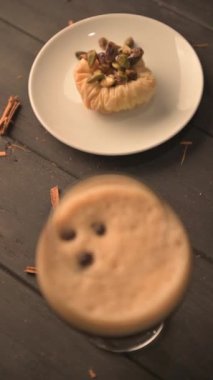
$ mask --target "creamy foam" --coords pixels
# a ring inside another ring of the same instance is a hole
[[[126,335],[144,330],[163,320],[174,309],[181,299],[188,281],[191,264],[191,254],[188,239],[183,227],[179,220],[172,210],[166,205],[149,189],[138,181],[128,177],[116,175],[104,175],[87,179],[76,186],[66,194],[56,209],[50,216],[39,240],[37,251],[37,259],[38,279],[41,290],[48,302],[58,314],[72,325],[87,332],[102,335]]]

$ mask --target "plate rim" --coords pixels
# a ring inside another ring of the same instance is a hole
[[[47,40],[38,52],[35,57],[30,69],[28,80],[28,95],[33,112],[42,127],[56,139],[66,145],[70,147],[79,151],[91,154],[103,156],[122,156],[140,153],[148,151],[161,145],[173,138],[175,136],[188,124],[195,114],[200,104],[203,95],[204,89],[204,74],[202,65],[198,55],[195,49],[185,37],[179,32],[175,29],[169,25],[165,23],[154,18],[138,14],[130,13],[118,13],[109,13],[96,15],[84,18],[64,27]],[[188,117],[182,125],[180,122],[180,126],[172,133],[168,137],[166,136],[159,141],[152,144],[147,145],[147,147],[116,152],[108,152],[101,150],[102,151],[89,148],[83,148],[76,144],[72,145],[49,128],[49,126],[45,123],[37,110],[32,93],[32,85],[34,72],[36,68],[38,61],[45,51],[47,47],[51,44],[63,34],[79,25],[87,23],[100,18],[123,17],[134,17],[143,19],[147,19],[159,24],[164,27],[180,36],[185,42],[192,51],[199,67],[201,84],[200,88],[200,92],[192,113]]]

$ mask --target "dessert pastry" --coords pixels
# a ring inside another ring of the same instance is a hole
[[[114,42],[101,38],[98,43],[104,51],[97,53],[94,49],[87,52],[79,51],[75,54],[79,60],[74,71],[74,77],[76,85],[85,106],[90,109],[104,113],[109,113],[132,109],[137,106],[149,102],[153,95],[155,90],[156,82],[152,73],[145,65],[143,59],[143,51],[141,47],[136,47],[133,39],[128,37],[123,46],[116,45]]]

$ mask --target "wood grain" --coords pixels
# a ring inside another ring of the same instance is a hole
[[[2,47],[3,58],[0,62],[0,85],[2,94],[0,98],[0,106],[10,94],[18,94],[23,104],[22,108],[14,124],[10,130],[10,136],[25,145],[32,151],[57,165],[57,167],[67,174],[80,178],[84,176],[105,172],[123,172],[136,175],[152,187],[175,207],[189,230],[193,245],[208,254],[213,255],[213,236],[211,232],[212,218],[211,208],[212,190],[213,183],[212,172],[213,161],[212,156],[212,138],[194,127],[195,117],[187,128],[179,135],[160,147],[144,153],[121,157],[102,157],[83,153],[62,144],[52,137],[39,125],[32,112],[27,93],[27,85],[29,70],[35,55],[40,48],[40,44],[28,36],[0,22],[0,40]],[[188,149],[184,164],[180,166],[184,148],[179,143],[187,139],[193,142],[192,146]],[[7,165],[4,160],[1,164],[8,174]],[[200,234],[201,225],[205,234]],[[206,114],[202,115],[204,121]]]
[[[181,16],[181,15],[186,18],[190,19],[206,28],[208,28],[212,30],[212,21],[211,6],[210,2],[206,0],[202,2],[198,0],[186,0],[188,1],[182,0],[152,0],[161,7],[165,7],[178,14]]]
[[[76,379],[90,379],[88,371],[91,367],[97,373],[97,379],[106,380],[110,379],[115,380],[119,379],[126,380],[132,379],[137,380],[157,380],[157,377],[153,376],[143,369],[126,358],[120,356],[116,356],[97,349],[90,344],[86,337],[74,331],[57,318],[47,307],[45,303],[38,294],[36,294],[22,284],[17,282],[13,277],[0,269],[0,298],[1,296],[0,309],[1,321],[0,325],[1,347],[0,373],[1,379],[10,380],[22,379],[23,380],[43,380],[49,378],[53,380]]]
[[[64,0],[59,1],[55,0],[51,1],[49,0],[33,2],[19,2],[19,0],[10,0],[10,2],[2,2],[1,7],[1,18],[7,23],[9,22],[21,32],[26,33],[37,41],[46,41],[61,29],[67,25],[69,19],[76,21],[99,14],[119,12],[134,13],[154,18],[167,24],[175,29],[185,37],[192,45],[206,42],[209,45],[205,48],[195,48],[204,69],[206,89],[194,122],[196,126],[210,133],[213,135],[212,113],[210,112],[212,92],[213,74],[211,69],[212,65],[212,33],[210,29],[186,17],[181,16],[186,12],[185,8],[189,11],[192,7],[189,0],[185,6],[181,9],[181,4],[175,7],[183,13],[175,13],[174,6],[162,6],[164,2],[156,0],[144,0],[140,2],[136,0],[131,1],[125,0],[119,3],[112,0],[106,1],[102,0],[98,2],[94,0],[88,2],[84,2],[84,6],[81,5],[81,1],[75,0],[68,2]],[[201,6],[197,0],[194,9],[198,19],[202,19],[202,13],[211,15],[211,3],[209,0],[205,6]],[[16,8],[16,13],[11,10]],[[204,11],[199,11],[201,7]]]
[[[212,321],[212,317],[213,303],[212,299],[213,285],[211,279],[213,275],[213,266],[203,261],[200,256],[198,251],[197,256],[194,263],[194,267],[192,279],[187,296],[181,306],[171,318],[162,335],[157,344],[151,346],[146,350],[130,355],[138,362],[146,365],[147,368],[153,368],[153,363],[156,372],[165,380],[202,380],[211,380],[213,376],[212,345],[213,336]]]
[[[53,0],[14,0],[6,1],[0,0],[0,43],[1,49],[0,72],[0,111],[10,95],[19,95],[23,106],[5,138],[0,137],[0,152],[6,152],[6,156],[0,158],[0,296],[0,329],[1,341],[0,378],[5,380],[26,379],[38,380],[89,379],[89,369],[94,369],[98,379],[133,380],[211,380],[213,376],[212,350],[213,276],[213,236],[212,231],[213,219],[212,208],[213,166],[212,149],[213,139],[212,98],[213,94],[211,2],[194,0],[125,0],[121,2],[109,1]],[[195,251],[192,281],[184,301],[167,323],[164,332],[156,344],[147,349],[130,355],[116,356],[96,349],[82,336],[57,319],[52,311],[48,309],[38,290],[35,276],[27,275],[23,270],[28,266],[33,266],[35,262],[35,250],[39,234],[51,209],[49,193],[51,188],[57,185],[63,193],[67,188],[86,176],[104,172],[121,172],[135,176],[149,185],[176,210],[186,226]],[[29,102],[27,89],[29,72],[36,55],[46,41],[59,30],[66,26],[70,19],[76,21],[86,17],[112,12],[136,13],[157,19],[171,26],[183,35],[195,48],[203,66],[205,81],[204,92],[200,107],[188,125],[180,134],[158,148],[139,154],[121,157],[104,157],[83,153],[62,144],[45,131],[34,116]],[[183,147],[181,143],[184,139],[191,142],[182,165]]]
[[[49,194],[50,188],[56,185],[64,192],[70,186],[76,182],[76,178],[59,168],[53,163],[32,152],[15,148],[9,151],[9,155],[0,160],[1,183],[0,190],[0,229],[1,235],[0,244],[2,261],[22,274],[23,269],[28,265],[34,265],[34,256],[35,248],[40,231],[45,222],[51,208]],[[189,151],[184,166],[179,166],[182,154],[182,148],[179,144],[169,157],[166,152],[155,159],[155,165],[151,159],[146,163],[141,164],[140,157],[130,165],[126,162],[121,161],[116,170],[133,175],[145,182],[171,205],[177,212],[188,229],[193,246],[212,257],[213,246],[212,227],[211,194],[210,176],[207,182],[207,176],[211,174],[211,167],[203,166],[203,188],[194,188],[189,178],[196,180],[199,172],[197,168],[192,174],[191,164],[193,151]],[[5,147],[7,139],[1,139],[2,151]]]

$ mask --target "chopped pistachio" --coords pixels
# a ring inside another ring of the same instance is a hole
[[[110,87],[114,85],[115,81],[115,80],[114,76],[110,75],[108,76],[106,76],[105,79],[103,79],[100,83],[101,86],[104,87]]]
[[[131,48],[135,47],[134,46],[134,41],[132,37],[130,37],[126,39],[124,43],[126,45]]]
[[[139,47],[134,47],[135,43],[132,37],[126,39],[123,46],[119,46],[112,41],[108,41],[105,37],[99,38],[99,45],[104,51],[97,53],[94,49],[87,52],[83,51],[77,51],[75,54],[79,60],[83,58],[87,60],[89,67],[94,71],[86,82],[91,83],[99,82],[102,87],[110,87],[114,85],[124,84],[132,80],[136,80],[138,76],[136,70],[134,70],[134,66],[141,58],[143,54],[143,50]],[[97,66],[98,70],[94,70]]]
[[[117,62],[112,62],[112,67],[117,70],[121,67],[120,66]]]
[[[99,42],[99,45],[101,49],[105,50],[107,45],[108,41],[105,37],[101,37],[103,38],[100,38],[98,42]]]
[[[115,42],[110,41],[107,43],[106,52],[106,61],[109,62],[113,62],[115,58],[118,53],[119,46],[114,43]]]
[[[141,58],[144,52],[143,52],[142,48],[133,48],[132,51],[131,55],[128,58],[128,62],[129,60],[130,65],[133,65],[137,63]]]
[[[128,80],[136,80],[137,78],[137,74],[136,70],[130,69],[128,69],[127,68],[126,73]]]
[[[121,71],[120,71],[116,73],[115,76],[115,83],[118,84],[122,84],[126,83],[128,79],[126,74]]]
[[[116,62],[118,63],[121,68],[126,68],[126,69],[130,67],[130,62],[129,64],[128,57],[124,54],[119,54],[116,58]]]
[[[97,55],[96,51],[94,50],[90,50],[89,52],[88,50],[87,57],[89,67],[92,67],[94,65]]]
[[[119,70],[118,73],[118,75],[124,79],[127,79],[126,70],[125,72],[121,70]]]
[[[129,56],[132,52],[132,50],[128,45],[124,45],[122,48],[122,53]]]
[[[87,53],[84,51],[77,51],[75,54],[77,58],[78,60],[79,58],[79,60],[83,58],[86,59],[87,57]]]
[[[97,54],[97,57],[100,64],[105,64],[106,62],[106,54],[103,52],[101,52]]]
[[[100,69],[96,69],[98,70],[95,70],[93,74],[98,75],[98,74],[102,74],[102,71]]]
[[[105,75],[100,71],[102,70],[96,70],[93,74],[87,81],[88,83],[92,83],[103,80],[105,77]]]
[[[111,73],[112,71],[112,69],[109,64],[103,64],[99,66],[101,71],[105,74],[107,75]]]

